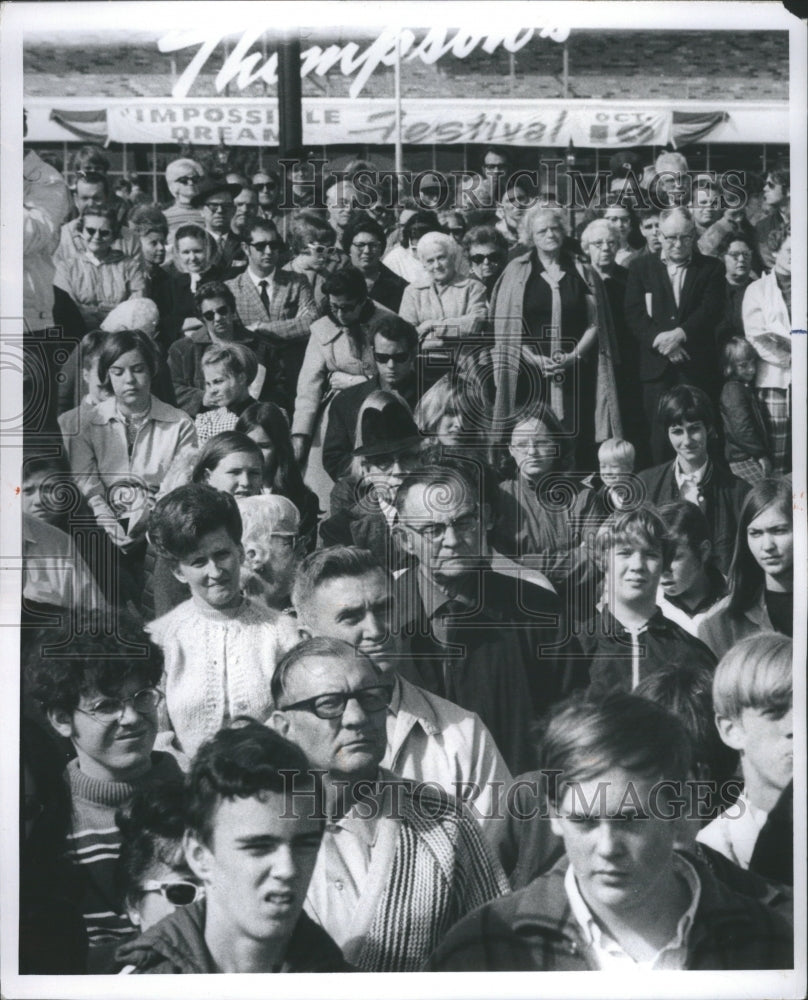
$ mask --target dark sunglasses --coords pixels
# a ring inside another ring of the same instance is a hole
[[[185,185],[194,183],[198,183],[198,177],[194,176],[184,176],[176,179],[176,183]]]
[[[213,310],[213,309],[204,311],[202,314],[203,319],[209,322],[214,320],[217,317],[223,318],[229,316],[231,312],[230,306],[226,305]]]
[[[97,234],[100,238],[106,238],[112,235],[112,231],[108,229],[99,229],[91,227],[84,227],[84,233],[89,236],[92,237]]]
[[[249,245],[254,248],[260,253],[264,253],[268,247],[273,251],[278,251],[283,248],[283,242],[279,240],[272,240],[270,241],[258,241],[250,243]]]
[[[186,881],[163,882],[156,880],[147,880],[139,887],[144,893],[159,891],[167,901],[176,906],[188,906],[204,895],[204,887],[194,882]]]
[[[410,354],[407,352],[398,352],[390,354],[374,351],[374,357],[376,362],[381,365],[384,365],[388,363],[392,360],[394,363],[399,364],[406,362],[410,358]]]
[[[491,254],[473,254],[470,256],[471,262],[478,265],[485,262],[490,263],[498,263],[502,261],[502,255],[498,253],[493,253]]]
[[[256,190],[276,190],[277,185],[271,182],[266,182],[264,183],[256,184],[255,187]]]
[[[103,180],[107,176],[103,171],[97,170],[78,170],[76,173],[76,178],[90,182],[98,182]]]

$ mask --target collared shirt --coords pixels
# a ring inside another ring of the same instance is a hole
[[[101,609],[105,602],[87,565],[78,553],[70,536],[56,527],[38,518],[24,514],[22,534],[23,574],[23,599],[28,602],[74,609],[83,612]]]
[[[748,869],[759,834],[767,819],[769,813],[750,803],[743,790],[735,803],[698,833],[696,839],[719,852],[743,869]]]
[[[674,465],[674,474],[676,483],[681,499],[695,504],[704,509],[704,499],[701,488],[701,484],[709,465],[709,459],[693,473],[685,473],[681,468],[678,458]]]
[[[666,267],[669,278],[671,282],[674,297],[677,307],[680,305],[681,292],[687,269],[691,262],[690,258],[682,262],[673,262],[667,259],[663,254],[661,258]]]
[[[652,958],[639,961],[632,958],[608,932],[601,929],[583,898],[577,885],[572,866],[568,866],[564,880],[564,886],[572,912],[584,935],[584,939],[591,950],[601,969],[681,970],[686,968],[689,935],[692,927],[701,897],[701,887],[698,875],[692,865],[679,854],[674,854],[674,863],[677,874],[685,881],[691,902],[678,921],[674,936]]]
[[[418,575],[418,587],[426,616],[430,621],[434,637],[445,646],[448,642],[448,618],[457,613],[457,607],[446,608],[446,605],[458,603],[470,609],[475,607],[476,603],[468,591],[468,586],[465,580],[461,581],[465,585],[463,590],[454,590],[450,592],[435,581],[429,578],[419,570]]]
[[[261,284],[263,283],[266,290],[267,299],[271,306],[273,291],[272,287],[273,283],[273,274],[263,277],[256,275],[248,265],[245,273],[256,288],[260,297],[261,293]]]

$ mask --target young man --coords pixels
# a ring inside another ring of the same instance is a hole
[[[749,489],[749,484],[735,477],[723,463],[712,459],[708,449],[709,442],[715,435],[714,409],[706,393],[694,386],[678,385],[661,396],[656,416],[657,424],[666,436],[677,457],[672,460],[642,471],[639,475],[645,487],[647,500],[657,506],[676,500],[686,500],[699,506],[708,521],[716,564],[724,574],[728,571],[734,548],[738,516],[742,502]]]
[[[335,482],[349,475],[356,436],[357,420],[362,404],[371,392],[381,389],[399,393],[412,410],[418,402],[418,387],[415,369],[418,341],[418,334],[413,326],[395,314],[380,313],[369,322],[367,331],[373,342],[373,355],[376,368],[376,377],[359,384],[338,391],[331,402],[328,413],[328,421],[323,448],[323,466]]]
[[[670,662],[697,663],[711,669],[715,664],[715,658],[708,648],[678,625],[664,617],[656,602],[657,592],[664,567],[672,555],[672,545],[668,539],[665,524],[653,508],[643,504],[632,511],[612,516],[599,530],[596,540],[596,560],[605,577],[602,606],[580,632],[581,645],[591,658],[590,692],[604,695],[617,690],[632,691],[644,676],[661,666]]]
[[[369,657],[393,686],[386,718],[387,747],[381,765],[398,775],[420,781],[436,782],[450,794],[474,806],[472,811],[508,870],[506,824],[494,817],[496,799],[504,793],[511,782],[510,773],[490,734],[478,716],[402,678],[397,671],[401,661],[397,642],[391,633],[393,577],[367,549],[337,546],[312,553],[299,567],[292,596],[300,627],[312,635],[344,640]]]
[[[508,890],[506,878],[465,806],[430,783],[412,785],[378,769],[386,748],[385,720],[393,686],[368,657],[344,641],[314,637],[293,648],[279,664],[271,685],[275,707],[268,724],[300,747],[313,770],[323,773],[326,831],[307,896],[306,909],[340,945],[347,960],[363,971],[419,971],[451,924],[472,909]]]
[[[428,965],[432,971],[613,971],[787,969],[793,967],[793,932],[784,919],[753,898],[738,895],[714,878],[705,865],[674,850],[679,826],[676,801],[687,778],[690,765],[690,741],[680,722],[658,705],[629,694],[571,704],[555,714],[543,740],[542,769],[553,778],[548,783],[549,808],[555,832],[563,839],[566,855],[552,870],[516,893],[483,906],[452,929]]]
[[[204,898],[174,911],[134,941],[119,948],[116,960],[129,963],[122,972],[141,974],[180,974],[304,972],[340,972],[349,970],[335,942],[301,911],[325,827],[314,798],[315,786],[302,753],[275,732],[251,720],[241,720],[231,728],[222,730],[200,748],[188,778],[188,824],[183,843],[186,862],[205,888]]]
[[[133,929],[116,886],[115,867],[120,848],[120,833],[114,819],[116,809],[126,804],[136,789],[155,780],[183,780],[175,760],[168,754],[152,751],[158,728],[158,707],[163,695],[157,688],[163,670],[160,652],[135,624],[119,616],[114,632],[100,616],[88,619],[80,630],[73,627],[66,645],[60,645],[52,630],[42,630],[30,644],[25,666],[31,695],[41,706],[54,730],[72,743],[77,756],[66,766],[72,805],[71,829],[67,839],[69,856],[81,873],[83,894],[81,905],[91,946],[130,935]]]
[[[264,719],[271,708],[269,685],[276,662],[297,639],[297,631],[284,619],[261,602],[241,594],[242,524],[236,500],[229,494],[203,484],[188,484],[165,495],[152,511],[149,529],[150,539],[158,553],[169,560],[175,578],[189,587],[191,598],[150,624],[148,629],[165,654],[166,721],[174,733],[174,746],[189,757],[230,718],[245,714]]]

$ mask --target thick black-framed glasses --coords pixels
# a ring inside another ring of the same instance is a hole
[[[402,521],[405,526],[431,542],[437,543],[443,540],[447,529],[451,527],[457,535],[468,536],[478,529],[480,521],[480,513],[479,508],[475,506],[474,510],[466,512],[448,522],[434,522],[418,525],[409,524]]]
[[[337,692],[318,695],[289,705],[277,707],[279,711],[297,710],[310,712],[321,719],[329,719],[340,718],[344,713],[350,700],[356,700],[365,713],[377,712],[389,706],[392,696],[392,685],[376,685],[349,692]]]
[[[128,698],[114,697],[107,697],[97,700],[88,710],[77,707],[77,711],[92,717],[99,721],[104,722],[120,721],[126,709],[126,706],[131,704],[135,711],[142,715],[148,714],[156,709],[162,700],[163,694],[158,688],[148,687],[140,690]]]

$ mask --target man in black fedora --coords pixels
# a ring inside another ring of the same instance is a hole
[[[242,240],[230,229],[235,210],[235,197],[241,189],[241,185],[228,183],[224,180],[209,180],[202,183],[198,192],[191,200],[191,207],[201,209],[204,227],[217,246],[217,257],[215,262],[223,273],[230,269],[233,259],[240,250]]]

